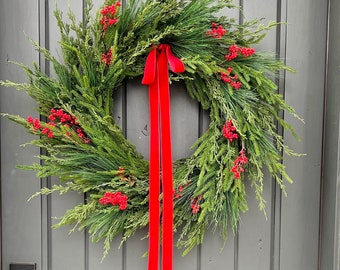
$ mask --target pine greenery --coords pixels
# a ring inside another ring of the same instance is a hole
[[[0,84],[24,90],[36,100],[40,114],[47,117],[52,108],[60,109],[75,117],[91,143],[84,143],[74,131],[62,126],[53,127],[53,138],[49,138],[31,126],[26,119],[19,116],[5,115],[10,119],[25,127],[29,132],[39,135],[31,144],[45,149],[48,154],[39,156],[42,162],[20,168],[37,171],[37,177],[58,176],[62,184],[46,188],[34,195],[72,192],[87,193],[87,203],[78,205],[67,211],[56,227],[71,223],[80,229],[88,229],[94,241],[105,240],[105,255],[109,251],[111,239],[122,233],[123,241],[148,224],[148,163],[126,139],[112,116],[114,94],[124,80],[142,75],[146,56],[153,46],[163,43],[170,44],[175,55],[184,61],[186,72],[182,74],[171,74],[171,81],[182,81],[191,97],[199,102],[210,115],[209,129],[192,145],[193,153],[189,158],[175,161],[173,165],[176,191],[180,193],[175,200],[175,229],[181,231],[177,247],[185,247],[184,254],[188,253],[194,246],[202,243],[207,229],[217,230],[223,239],[227,239],[227,226],[236,231],[241,212],[248,210],[247,205],[244,181],[250,181],[254,188],[261,211],[266,207],[262,196],[264,181],[263,170],[267,169],[284,191],[284,182],[292,182],[282,163],[282,152],[291,155],[295,153],[284,144],[282,136],[277,133],[276,123],[295,134],[293,128],[280,117],[280,112],[284,110],[295,115],[293,108],[287,105],[278,91],[275,81],[281,70],[293,71],[274,57],[257,52],[249,57],[242,57],[226,62],[225,57],[231,45],[250,47],[263,38],[267,29],[277,26],[274,22],[265,27],[256,20],[239,25],[233,18],[214,16],[221,8],[235,8],[230,1],[218,1],[215,5],[209,0],[186,1],[182,0],[145,0],[141,3],[136,0],[132,0],[120,12],[117,23],[103,35],[99,12],[94,20],[89,14],[93,4],[88,0],[84,23],[77,22],[72,12],[68,13],[69,22],[65,23],[61,10],[56,10],[55,14],[61,34],[63,61],[59,61],[48,51],[33,41],[33,45],[53,64],[56,76],[52,78],[47,75],[35,64],[33,68],[21,65],[28,75],[28,83],[19,84],[7,81]],[[120,191],[128,196],[128,207],[125,211],[99,204],[98,200],[107,191]],[[231,169],[241,149],[245,149],[249,161],[245,167],[246,175],[236,180]],[[238,91],[220,79],[219,72],[225,71],[229,66],[243,85]],[[220,131],[228,118],[232,120],[240,139],[232,142],[225,139]],[[224,37],[216,38],[206,35],[213,21],[228,30]],[[110,66],[103,64],[100,57],[111,48],[113,56]],[[200,212],[192,213],[191,203],[199,197]],[[105,5],[112,5],[116,1],[106,0]]]

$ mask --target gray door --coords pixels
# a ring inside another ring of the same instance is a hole
[[[285,115],[286,120],[293,124],[302,141],[297,142],[290,134],[283,134],[289,146],[297,151],[308,155],[298,158],[286,158],[284,162],[295,183],[287,187],[289,197],[284,197],[273,181],[267,176],[264,194],[267,204],[267,221],[258,208],[253,189],[248,185],[249,212],[243,214],[239,232],[235,236],[231,234],[223,250],[223,244],[215,234],[209,235],[203,245],[195,249],[185,257],[181,257],[181,251],[175,251],[175,269],[198,270],[223,269],[232,270],[332,270],[333,264],[320,268],[320,222],[323,144],[324,95],[327,84],[327,46],[328,4],[332,3],[339,11],[338,1],[314,0],[289,1],[285,0],[240,0],[239,4],[243,6],[245,18],[265,18],[264,23],[273,20],[289,22],[270,33],[256,49],[273,52],[286,60],[287,64],[297,70],[297,74],[283,74],[279,84],[287,103],[296,108],[298,114],[305,119],[305,124]],[[39,154],[39,149],[19,146],[32,139],[19,127],[6,119],[1,118],[1,163],[2,247],[1,258],[3,270],[7,270],[12,262],[37,263],[37,269],[48,270],[91,270],[112,269],[133,270],[146,269],[146,259],[141,257],[147,249],[147,240],[140,240],[146,233],[141,232],[128,241],[121,249],[116,249],[120,240],[115,241],[108,257],[101,263],[102,243],[94,244],[89,241],[86,232],[69,233],[70,227],[53,230],[49,227],[56,222],[53,217],[61,216],[65,210],[84,200],[82,196],[70,195],[61,197],[54,195],[27,202],[27,198],[41,187],[57,183],[58,179],[37,179],[34,173],[15,169],[16,164],[29,164],[35,161],[32,157]],[[33,49],[25,34],[58,55],[58,34],[53,12],[56,5],[55,1],[31,0],[0,0],[0,78],[23,82],[26,76],[16,67],[8,63],[9,60],[26,63],[38,62],[43,70],[50,72],[49,67]],[[138,81],[130,81],[118,100],[115,116],[125,129],[127,137],[146,155],[148,150],[148,136],[144,129],[148,121],[147,92],[143,90]],[[190,146],[198,136],[198,124],[206,121],[199,112],[199,106],[176,84],[171,90],[174,159],[188,155]],[[33,109],[36,104],[23,93],[10,89],[0,89],[0,111],[13,114],[37,116]],[[84,0],[58,0],[58,7],[66,12],[69,4],[81,19]],[[327,209],[323,212],[328,215],[325,224],[332,232],[331,241],[336,236],[333,219],[335,211]],[[333,253],[326,252],[327,256],[323,262],[333,260]],[[339,16],[334,12],[334,23],[339,26]],[[324,245],[327,251],[333,250],[328,240]],[[331,199],[326,202],[333,208],[335,200]],[[330,185],[328,192],[335,193],[334,186]],[[333,38],[340,44],[338,38],[333,29]],[[335,61],[332,66],[337,69],[340,63]],[[94,5],[99,6],[102,1],[96,0]],[[339,73],[332,74],[336,82]],[[225,14],[239,18],[239,14]],[[329,174],[331,184],[334,175]],[[336,143],[338,138],[330,138]]]

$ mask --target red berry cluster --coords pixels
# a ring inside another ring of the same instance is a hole
[[[188,187],[192,182],[192,180],[188,180],[188,182],[182,185],[179,185],[175,191],[174,189],[175,199],[176,199],[180,198],[184,196],[183,192],[184,190],[184,188]]]
[[[238,77],[237,75],[231,76],[232,68],[230,67],[228,67],[226,72],[219,71],[221,80],[229,84],[230,84],[230,86],[236,90],[238,90],[242,85],[242,84],[239,80],[238,82]]]
[[[195,198],[191,199],[191,205],[190,203],[191,210],[193,214],[197,214],[201,209],[201,208],[200,204],[199,204],[203,197],[202,196],[201,194],[200,196],[199,196]]]
[[[108,27],[117,23],[118,21],[118,20],[115,16],[117,12],[117,7],[121,6],[121,4],[118,0],[116,3],[110,6],[108,6],[106,5],[100,12],[102,15],[100,22],[103,26],[103,35]]]
[[[239,153],[239,154],[235,161],[234,160],[234,165],[231,170],[232,173],[234,173],[234,177],[235,179],[239,179],[241,175],[242,172],[244,172],[244,167],[248,162],[248,158],[246,157],[244,147]]]
[[[48,122],[46,127],[46,123],[42,125],[39,119],[37,118],[33,119],[33,117],[29,116],[27,117],[27,121],[32,127],[33,131],[39,131],[43,134],[47,135],[51,140],[54,136],[54,134],[52,130],[53,128],[59,125],[63,125],[68,128],[70,128],[76,132],[78,137],[82,139],[85,143],[91,143],[90,139],[86,137],[84,132],[80,127],[77,121],[75,116],[72,116],[67,113],[66,113],[61,109],[51,109],[51,112],[48,118],[51,122]],[[71,136],[70,132],[65,133],[68,137]]]
[[[27,121],[30,125],[31,124],[33,131],[40,131],[44,134],[48,136],[48,138],[50,138],[52,139],[54,135],[51,129],[47,127],[43,127],[41,124],[40,120],[37,118],[33,119],[32,115],[27,117]],[[51,124],[49,123],[50,126],[54,126],[54,124]]]
[[[50,123],[51,125],[55,125],[57,123],[62,123],[66,125],[78,125],[77,121],[75,116],[72,116],[65,112],[61,109],[56,109],[52,108],[48,117],[48,118],[51,122]]]
[[[59,125],[63,125],[68,128],[70,128],[76,132],[78,137],[84,141],[86,143],[91,143],[90,139],[86,137],[84,132],[80,127],[75,116],[72,116],[65,112],[61,109],[53,109],[52,107],[50,114],[48,118],[51,122],[48,124],[54,126]],[[72,134],[68,133],[65,135],[69,136]]]
[[[183,196],[183,189],[184,189],[183,185],[180,185],[177,189],[177,191],[175,191],[175,198],[177,199]]]
[[[240,47],[235,44],[229,47],[229,53],[225,56],[226,60],[230,61],[233,60],[239,56],[239,54],[240,54],[247,58],[255,53],[255,49],[254,48]]]
[[[109,66],[111,64],[113,56],[112,58],[112,48],[110,48],[108,52],[106,53],[107,54],[103,53],[101,59],[102,63],[106,64],[106,66]]]
[[[234,140],[232,139],[238,139],[238,136],[236,128],[233,124],[232,120],[228,120],[223,126],[222,130],[223,136],[231,142]]]
[[[106,192],[103,197],[99,199],[99,203],[105,205],[110,204],[114,206],[118,205],[120,210],[124,210],[127,208],[127,204],[128,196],[119,191],[117,192]]]
[[[210,36],[214,38],[220,38],[224,36],[226,34],[227,30],[224,29],[222,25],[216,26],[218,25],[214,22],[212,22],[212,29],[207,31],[206,33],[208,37],[209,36]]]

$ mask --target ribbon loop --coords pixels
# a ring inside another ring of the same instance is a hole
[[[185,68],[183,62],[172,53],[170,45],[166,44],[162,44],[153,48],[147,57],[144,72],[144,76],[142,80],[142,84],[149,85],[150,128],[150,155],[149,178],[149,245],[148,270],[158,270],[159,261],[160,211],[160,163],[162,166],[162,188],[163,194],[162,211],[163,215],[162,226],[162,270],[172,270],[173,266],[173,187],[172,164],[171,130],[170,119],[170,93],[169,84],[168,63],[172,72],[184,72]]]
[[[146,59],[146,62],[144,70],[144,75],[142,80],[142,84],[147,85],[149,85],[153,83],[155,79],[156,73],[156,67],[157,53],[156,49],[153,49],[149,54]]]
[[[171,70],[176,73],[181,73],[185,71],[185,68],[183,62],[172,53],[171,46],[167,44],[163,44],[159,46],[161,46],[165,47],[165,50],[166,54],[170,67]]]

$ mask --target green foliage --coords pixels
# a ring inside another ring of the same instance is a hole
[[[33,68],[21,65],[28,75],[28,83],[0,82],[4,85],[26,91],[37,102],[40,115],[48,116],[52,108],[60,109],[77,118],[79,125],[91,142],[85,144],[75,131],[62,125],[53,127],[41,123],[53,131],[53,139],[48,137],[19,116],[5,115],[10,119],[23,126],[29,132],[41,136],[30,143],[47,151],[39,157],[42,163],[21,168],[37,171],[37,177],[58,176],[62,184],[44,188],[33,197],[42,194],[74,192],[87,193],[87,203],[78,205],[67,211],[56,227],[72,223],[80,229],[88,229],[94,241],[104,240],[106,255],[110,247],[110,241],[119,234],[123,233],[122,242],[148,223],[148,163],[125,138],[113,118],[113,96],[124,80],[142,75],[146,56],[152,47],[164,43],[170,44],[175,55],[181,58],[186,68],[185,74],[171,74],[170,80],[183,81],[191,97],[199,102],[204,109],[209,111],[211,121],[208,129],[192,146],[194,153],[187,159],[174,162],[174,178],[177,195],[175,199],[175,230],[181,230],[178,246],[185,248],[184,254],[188,253],[194,246],[202,243],[207,229],[218,230],[222,238],[226,240],[228,225],[236,231],[241,213],[248,210],[244,182],[249,179],[254,188],[261,211],[266,207],[262,196],[264,181],[263,171],[265,167],[284,191],[284,180],[291,182],[282,163],[281,153],[294,154],[284,143],[283,138],[277,132],[277,123],[295,135],[293,128],[280,117],[280,113],[284,110],[295,115],[294,111],[278,93],[275,81],[280,71],[291,69],[267,54],[257,53],[248,57],[238,57],[231,61],[224,59],[231,45],[250,47],[264,38],[264,31],[277,26],[272,22],[267,26],[259,25],[257,20],[238,25],[233,18],[215,17],[216,12],[223,8],[234,8],[229,1],[219,1],[216,5],[207,0],[186,1],[182,0],[170,0],[164,1],[144,0],[139,6],[137,0],[133,0],[118,14],[118,23],[107,28],[104,36],[99,13],[94,20],[89,16],[92,5],[88,0],[84,22],[78,23],[72,12],[68,13],[69,23],[64,22],[62,12],[56,9],[55,14],[61,34],[62,62],[58,61],[51,53],[34,42],[33,44],[53,66],[56,74],[55,78],[48,77],[35,63]],[[128,208],[124,211],[97,203],[106,191],[120,191],[128,196]],[[246,174],[237,179],[230,170],[242,149],[246,151],[248,162],[244,167]],[[227,120],[232,120],[240,140],[230,141],[223,137],[221,130]],[[237,90],[220,78],[219,72],[225,72],[230,67],[243,87]],[[223,36],[215,38],[206,34],[211,27],[211,21],[223,26],[228,32]],[[111,47],[113,57],[110,65],[101,62],[102,54],[108,52]],[[200,211],[193,213],[191,207],[192,202],[199,202]],[[116,2],[111,0],[104,3],[110,5]]]

